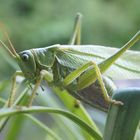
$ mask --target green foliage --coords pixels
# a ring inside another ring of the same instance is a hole
[[[124,1],[118,0],[104,0],[100,1],[96,0],[72,0],[68,1],[62,0],[58,1],[50,0],[9,0],[11,1],[1,0],[0,3],[0,21],[6,25],[11,39],[17,51],[33,48],[42,47],[54,44],[67,44],[70,38],[72,31],[75,13],[80,12],[83,14],[83,19],[82,40],[83,44],[98,44],[108,46],[112,46],[121,47],[135,32],[139,30],[139,9],[140,1],[136,0],[131,1],[125,0]],[[9,118],[9,113],[15,111],[20,111],[15,109],[7,109],[0,113],[1,117],[5,113],[7,113],[5,117],[0,120],[0,128],[4,126],[0,135],[0,139],[9,140],[13,137],[13,140],[25,140],[35,139],[33,140],[44,139],[51,140],[56,139],[79,140],[92,140],[101,139],[102,134],[90,116],[82,105],[78,109],[74,105],[75,103],[73,97],[62,91],[56,87],[52,87],[54,92],[50,92],[45,84],[45,92],[40,91],[35,102],[36,105],[40,105],[53,112],[57,111],[68,116],[66,118],[52,114],[52,115],[44,113],[42,114],[38,113],[32,116],[22,115],[13,116]],[[10,77],[18,68],[14,61],[0,48],[0,102],[0,106],[3,107],[4,102],[8,99],[11,84]],[[128,52],[116,63],[123,63],[128,68],[139,69],[139,52],[135,52],[135,58],[133,52]],[[19,87],[17,99],[14,104],[19,104],[22,98],[24,99],[26,104],[29,94],[28,92],[26,97],[22,91],[26,85]],[[119,71],[121,71],[120,76],[132,76],[131,78],[139,76],[136,72],[130,72],[131,70],[119,68]],[[115,74],[116,66],[114,66],[107,72],[113,76],[120,77]],[[106,57],[110,56],[114,51],[109,51],[109,53],[100,48],[100,52],[102,50]],[[37,108],[33,108],[25,110],[39,112],[41,111],[41,107]],[[2,33],[0,33],[0,38],[6,41]],[[68,119],[69,117],[76,122],[74,123]],[[128,58],[130,63],[126,65]],[[54,108],[59,108],[59,110],[54,110]],[[137,139],[139,139],[139,132],[138,134]],[[80,125],[80,127],[76,125],[76,123]],[[127,73],[128,71],[129,75],[123,73]],[[96,47],[94,51],[97,51]],[[62,111],[62,109],[67,111]],[[138,44],[135,48],[137,48]]]
[[[140,113],[140,108],[139,110],[140,104],[139,100],[140,98],[140,88],[127,88],[129,89],[118,90],[114,97],[114,99],[122,101],[125,104],[122,106],[117,107],[119,106],[112,105],[108,114],[108,116],[106,124],[104,140],[125,140],[123,139],[132,140],[136,139],[136,131],[139,131]]]
[[[96,139],[94,140],[100,140],[103,138],[97,133],[96,132],[93,128],[79,118],[77,117],[73,114],[69,112],[63,110],[52,108],[48,107],[50,108],[44,107],[37,107],[35,106],[33,107],[28,108],[24,107],[11,108],[12,109],[8,108],[7,109],[5,108],[1,109],[1,113],[0,118],[12,116],[12,115],[20,113],[35,113],[33,112],[37,113],[41,112],[56,113],[64,116],[68,118],[76,123],[86,131],[92,136],[94,136],[92,137]]]
[[[43,128],[44,134],[39,136],[42,138],[49,135],[50,139],[61,139],[59,138],[65,139],[68,135],[69,139],[83,139],[83,140],[87,138],[90,140],[96,140],[101,139],[101,134],[100,132],[85,110],[81,105],[77,108],[74,107],[74,99],[67,93],[62,93],[65,95],[60,97],[64,102],[66,105],[66,107],[58,102],[55,96],[54,97],[52,92],[51,95],[46,95],[48,94],[42,95],[45,93],[41,93],[43,91],[39,91],[40,94],[38,98],[38,104],[40,104],[44,106],[53,106],[59,108],[64,108],[73,112],[73,114],[67,111],[64,111],[60,109],[51,108],[49,107],[47,108],[33,107],[31,112],[34,111],[37,113],[46,111],[51,113],[57,113],[65,116],[73,121],[80,126],[80,128],[76,126],[67,119],[61,118],[60,116],[56,116],[52,115],[51,116],[45,115],[47,117],[43,117],[46,125],[46,121],[52,118],[52,121],[48,124],[47,122],[47,125],[49,125],[49,128],[41,122],[37,119],[31,116],[26,116],[25,114],[25,117],[21,116],[22,115],[13,117],[11,121],[9,121],[9,114],[10,116],[9,108],[7,114],[5,114],[5,117],[3,116],[6,108],[3,108],[3,112],[1,109],[0,113],[2,118],[0,120],[1,133],[3,136],[4,132],[3,134],[4,131],[9,131],[8,135],[4,135],[3,137],[7,140],[9,140],[12,136],[15,140],[18,139],[22,139],[23,135],[21,134],[25,131],[29,137],[36,138],[38,138],[38,133],[36,133],[34,133],[35,130],[32,131],[32,129],[30,130],[33,132],[33,135],[27,133],[27,128],[31,128],[33,128],[29,125],[28,127],[24,125],[30,119],[34,122],[35,122],[36,126],[39,130],[37,131],[41,132]],[[24,90],[19,96],[16,100],[14,104],[21,104],[21,103],[25,105],[28,100],[27,90]],[[55,93],[61,94],[60,90],[55,88]],[[18,107],[14,109],[20,112],[20,111]],[[5,124],[8,125],[8,128],[5,128]],[[65,97],[67,100],[67,102],[65,102]],[[13,115],[16,113],[17,115],[17,112],[13,112],[14,113]],[[57,136],[58,133],[61,136]],[[33,125],[30,121],[29,123]],[[69,125],[67,127],[66,123],[67,124]],[[46,89],[45,94],[47,92]],[[65,132],[65,136],[64,134],[63,132]],[[29,112],[24,111],[27,113]],[[27,110],[29,109],[28,107]],[[14,125],[17,124],[19,125]],[[86,131],[83,130],[85,129]]]

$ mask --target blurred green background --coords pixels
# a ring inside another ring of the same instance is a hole
[[[139,30],[140,20],[139,16],[140,12],[139,6],[140,2],[139,0],[104,0],[42,0],[0,0],[0,21],[5,25],[7,29],[14,46],[18,52],[26,49],[33,48],[42,47],[54,44],[67,44],[72,34],[74,22],[74,18],[77,12],[81,12],[83,15],[82,38],[82,44],[99,44],[105,46],[121,47],[125,43]],[[2,56],[0,63],[0,65],[4,65],[0,70],[0,78],[3,78],[3,73],[7,74],[8,76],[12,74],[7,67],[5,62],[1,62],[5,56]],[[5,40],[1,33],[1,39]],[[137,47],[133,47],[133,49],[138,49]]]
[[[5,25],[11,40],[14,46],[18,52],[26,49],[43,47],[55,44],[67,44],[71,37],[73,29],[75,15],[78,12],[82,13],[83,17],[82,28],[82,44],[97,44],[105,46],[120,47],[124,45],[139,29],[140,25],[140,17],[139,19],[140,11],[140,0],[91,0],[0,0],[0,22]],[[9,80],[14,72],[19,67],[14,63],[13,63],[10,57],[3,52],[2,48],[0,48],[0,82],[3,80]],[[45,135],[45,133],[35,127],[26,121],[24,124],[23,136],[28,136],[28,139],[33,139],[31,132],[37,132],[41,134],[37,136],[34,134],[36,139],[40,139],[40,135]],[[1,31],[0,33],[0,39],[7,42]],[[139,49],[140,43],[132,48],[133,49]],[[102,121],[106,121],[101,117],[100,119],[97,113],[95,118],[98,118]],[[31,131],[26,131],[27,126]],[[46,99],[47,98],[49,100],[47,95]]]

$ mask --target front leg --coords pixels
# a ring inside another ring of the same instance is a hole
[[[53,81],[53,77],[52,74],[45,70],[41,70],[40,73],[39,77],[35,85],[31,94],[31,98],[30,96],[29,101],[27,105],[29,108],[31,106],[36,93],[38,88],[40,85],[42,80],[44,79],[48,82],[52,82]]]

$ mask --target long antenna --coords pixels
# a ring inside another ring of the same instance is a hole
[[[14,55],[16,56],[17,54],[16,50],[15,50],[13,45],[12,42],[11,42],[7,32],[5,30],[4,33],[10,45],[10,49],[11,48]]]
[[[0,41],[1,43],[4,47],[5,48],[9,51],[7,52],[10,52],[10,55],[11,53],[13,57],[14,55],[14,57],[18,55],[15,49],[14,48],[13,44],[11,42],[7,32],[6,33],[6,29],[2,23],[0,23],[0,25],[2,28],[2,30],[4,34],[10,45],[8,48],[2,41]],[[4,29],[3,30],[3,28],[4,28]]]
[[[16,57],[15,56],[11,51],[1,39],[0,42],[3,46],[12,56],[12,57]]]

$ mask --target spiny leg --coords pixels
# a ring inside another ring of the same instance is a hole
[[[99,68],[100,66],[101,71],[104,72],[114,63],[115,63],[115,61],[129,49],[133,46],[134,46],[134,44],[138,42],[140,39],[140,31],[138,31],[125,45],[121,48],[113,55],[101,62]]]
[[[82,15],[79,13],[77,13],[75,20],[74,30],[72,38],[70,42],[70,45],[74,45],[75,44],[76,45],[80,45],[81,43],[81,24],[82,20],[81,22],[82,18]],[[79,106],[80,102],[79,100],[75,99],[74,103],[75,101],[75,107]]]
[[[43,79],[43,77],[46,81],[50,82],[54,79],[52,79],[52,75],[47,71],[45,70],[41,70],[40,75],[34,87],[30,98],[29,97],[29,101],[27,105],[29,108],[31,106],[36,93],[39,86],[40,86],[41,82]]]
[[[123,103],[119,101],[112,100],[108,95],[107,91],[103,82],[103,81],[100,70],[98,66],[95,62],[91,61],[85,64],[81,67],[75,70],[64,79],[63,84],[65,87],[69,85],[70,84],[84,72],[86,72],[86,71],[89,67],[93,66],[96,73],[96,76],[93,82],[97,80],[97,78],[101,87],[102,93],[104,97],[104,98],[107,102],[116,104],[120,104],[122,105]],[[85,86],[84,87],[85,89]]]
[[[125,51],[131,47],[140,40],[140,31],[138,32],[133,36],[131,40],[127,42],[124,46],[113,55],[101,62],[98,66],[100,68],[100,72],[103,73],[114,63],[115,63],[115,62],[121,55],[125,53]],[[78,89],[86,88],[86,87],[90,85],[97,79],[96,75],[95,70],[96,69],[92,68],[87,72],[89,73],[84,73],[80,78]]]
[[[7,105],[8,107],[12,107],[11,106],[13,103],[15,98],[16,92],[16,77],[18,76],[22,76],[23,77],[24,76],[22,72],[20,71],[16,71],[12,78],[12,86],[10,94]]]
[[[65,80],[64,78],[62,85],[63,83],[63,86],[68,86],[70,84],[84,72],[91,66],[92,66],[92,62],[89,62],[85,64],[78,68],[72,72],[66,77],[65,76]],[[95,81],[97,78],[98,77],[95,77]]]
[[[40,85],[43,78],[43,73],[41,71],[40,74],[39,78],[36,83],[34,87],[28,102],[27,106],[30,107],[31,106],[36,93],[38,88]]]
[[[73,33],[72,38],[69,44],[72,45],[76,44],[74,45],[80,45],[81,43],[81,21],[82,15],[79,13],[77,13],[75,20],[74,32]]]
[[[112,100],[109,96],[105,87],[102,77],[100,70],[97,64],[93,61],[92,60],[93,66],[94,67],[96,72],[97,78],[99,82],[100,88],[101,86],[102,93],[104,97],[105,101],[109,102],[110,103],[117,104],[120,105],[118,104],[122,105],[124,104],[120,101]]]

